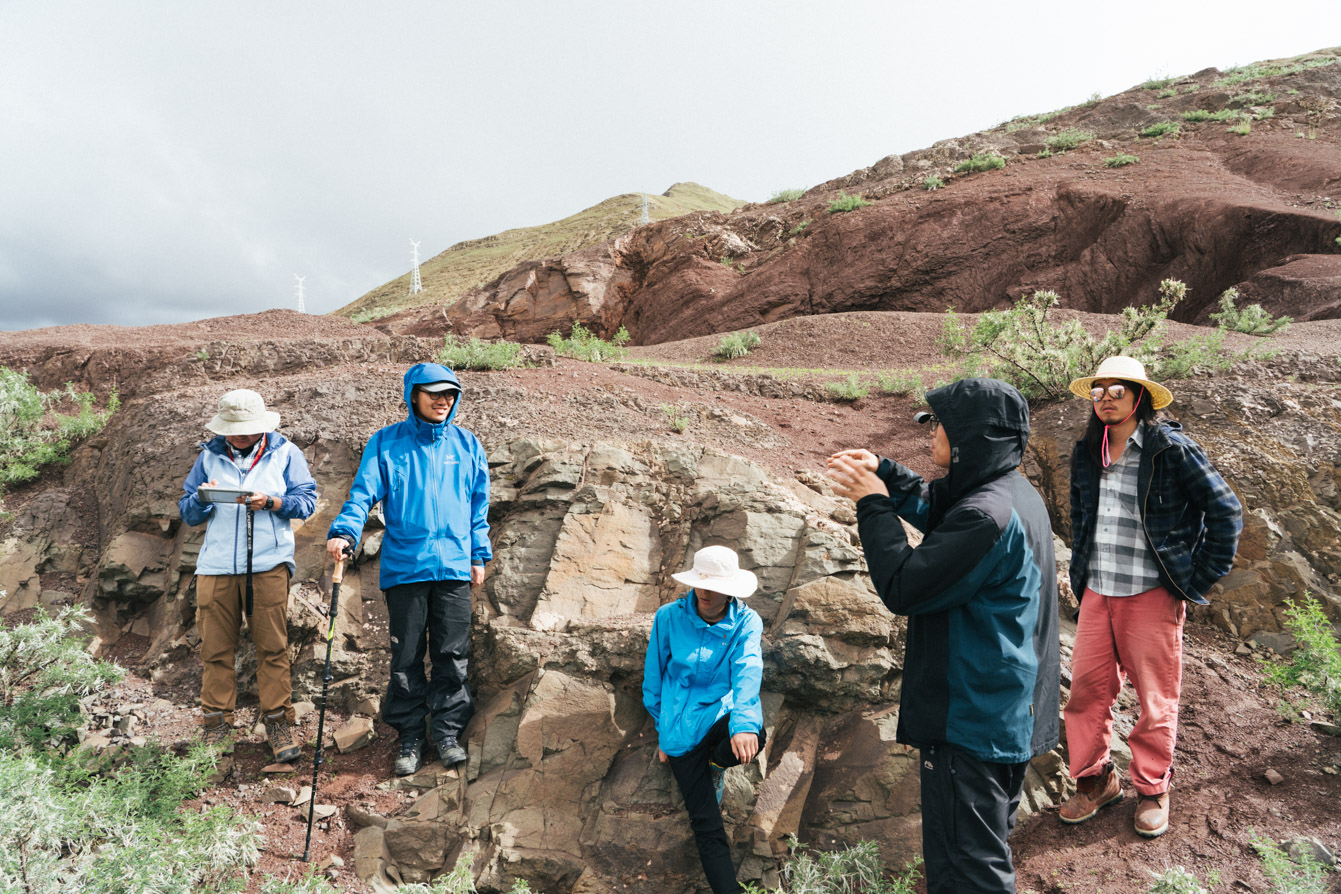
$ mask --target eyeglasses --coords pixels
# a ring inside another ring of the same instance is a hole
[[[450,391],[436,392],[431,392],[420,390],[417,393],[424,396],[432,403],[449,403],[455,399],[455,392]]]
[[[928,419],[929,433],[934,434],[939,429],[941,424],[939,418],[932,414]]]
[[[1124,396],[1126,392],[1126,386],[1116,383],[1105,387],[1098,386],[1092,387],[1090,391],[1092,401],[1096,403],[1104,399],[1105,395],[1113,400],[1121,400]]]

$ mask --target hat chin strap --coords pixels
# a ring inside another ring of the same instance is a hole
[[[1111,426],[1105,424],[1103,439],[1101,445],[1101,455],[1102,465],[1105,469],[1109,468],[1112,464],[1109,445],[1109,431]],[[1134,415],[1144,392],[1143,386],[1138,386],[1138,390],[1132,411],[1117,425],[1122,425]],[[1095,411],[1097,416],[1097,405],[1096,403]]]

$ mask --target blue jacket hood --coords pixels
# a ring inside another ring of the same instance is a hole
[[[422,422],[414,411],[411,398],[414,387],[444,381],[449,382],[457,388],[457,398],[448,416],[443,425],[451,424],[454,417],[461,404],[461,388],[458,378],[452,370],[438,363],[418,363],[411,367],[404,375],[403,399],[406,405],[409,419]],[[422,423],[428,425],[432,423]]]

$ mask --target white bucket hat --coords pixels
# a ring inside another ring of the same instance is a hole
[[[279,425],[280,417],[278,413],[266,410],[264,400],[257,392],[247,389],[237,389],[227,393],[220,398],[218,412],[206,425],[209,430],[223,436],[260,434],[274,431]]]
[[[692,570],[671,575],[674,580],[687,586],[725,594],[737,598],[747,598],[757,589],[758,583],[757,577],[753,572],[739,568],[738,555],[731,549],[724,546],[709,546],[695,552]]]
[[[1151,407],[1156,410],[1162,409],[1172,403],[1173,395],[1168,389],[1148,378],[1143,364],[1134,358],[1123,356],[1113,356],[1103,360],[1094,375],[1076,379],[1070,383],[1069,390],[1078,397],[1090,400],[1093,384],[1097,379],[1113,378],[1120,379],[1140,384],[1149,390],[1152,400]]]

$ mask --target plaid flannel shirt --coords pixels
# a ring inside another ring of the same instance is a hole
[[[1206,604],[1205,593],[1232,568],[1242,524],[1242,508],[1236,496],[1199,447],[1174,421],[1144,426],[1138,473],[1138,505],[1143,532],[1159,569],[1159,580],[1175,595],[1198,604]],[[1082,439],[1074,448],[1071,467],[1072,552],[1070,582],[1078,599],[1090,579],[1090,563],[1098,517],[1101,469],[1090,457]]]
[[[1095,535],[1088,567],[1088,587],[1105,596],[1122,597],[1143,593],[1160,585],[1158,563],[1146,540],[1139,509],[1139,471],[1144,439],[1143,427],[1138,426],[1125,447],[1119,460],[1101,473]]]

